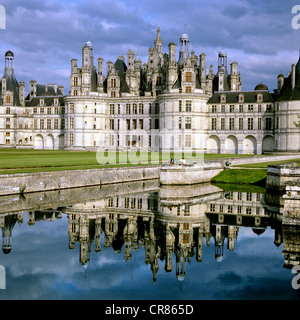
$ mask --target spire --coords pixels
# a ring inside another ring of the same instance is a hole
[[[155,47],[160,54],[162,51],[162,40],[160,36],[160,29],[158,25],[157,31],[157,35],[155,41],[154,40]]]

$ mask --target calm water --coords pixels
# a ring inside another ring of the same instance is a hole
[[[95,188],[89,188],[28,195],[24,197],[5,197],[0,199],[2,211],[0,220],[4,245],[0,254],[0,263],[5,269],[5,289],[0,290],[0,299],[137,299],[141,300],[158,299],[198,300],[203,299],[299,299],[299,292],[293,289],[291,283],[293,276],[285,252],[289,252],[289,239],[299,240],[299,231],[283,227],[280,221],[279,206],[267,203],[265,193],[251,191],[229,192],[210,185],[184,188],[159,188],[157,182],[150,182]]]

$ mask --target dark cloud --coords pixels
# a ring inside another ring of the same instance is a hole
[[[119,55],[125,56],[130,47],[146,62],[148,50],[155,38],[157,26],[160,26],[164,52],[168,52],[168,42],[178,43],[186,25],[186,30],[190,37],[190,47],[198,55],[203,52],[207,54],[206,58],[216,66],[218,52],[223,46],[228,53],[234,51],[235,56],[229,58],[237,61],[246,70],[244,56],[251,55],[257,63],[251,66],[252,70],[257,70],[261,65],[259,58],[269,57],[269,62],[275,57],[280,57],[283,65],[282,69],[286,69],[285,49],[297,55],[299,32],[292,29],[291,24],[291,8],[298,2],[294,0],[287,2],[276,0],[267,1],[251,0],[244,1],[234,0],[224,2],[220,0],[205,1],[179,0],[128,1],[62,0],[3,0],[7,13],[7,30],[0,30],[1,36],[0,53],[3,57],[6,50],[10,49],[14,50],[16,61],[16,73],[19,80],[29,81],[35,79],[39,82],[55,83],[63,84],[68,92],[69,84],[70,60],[74,58],[81,59],[81,49],[90,34],[90,39],[94,45],[94,53],[96,58],[100,56],[106,60],[114,61]],[[242,73],[243,89],[249,89],[255,86],[256,81]],[[278,70],[263,75],[265,79],[271,78]],[[288,64],[295,63],[296,55]],[[0,59],[0,69],[3,63]],[[269,85],[273,87],[274,80]],[[213,52],[214,56],[207,55]]]

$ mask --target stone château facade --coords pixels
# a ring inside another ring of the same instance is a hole
[[[153,48],[149,48],[148,60],[145,64],[129,49],[126,59],[121,56],[114,62],[106,61],[106,76],[104,72],[104,60],[99,58],[95,67],[92,42],[88,41],[82,48],[82,62],[80,67],[76,59],[71,59],[70,92],[65,96],[63,87],[55,85],[41,85],[34,81],[30,82],[29,94],[25,97],[25,82],[17,81],[14,75],[14,54],[9,50],[5,55],[5,70],[0,85],[0,119],[1,123],[0,143],[2,147],[79,150],[145,150],[195,151],[219,153],[259,154],[272,151],[300,151],[300,137],[299,130],[294,123],[300,113],[300,59],[286,78],[281,73],[278,77],[278,88],[271,93],[263,83],[258,84],[253,91],[242,91],[241,80],[237,62],[233,62],[228,69],[226,53],[220,51],[218,59],[218,68],[215,75],[212,65],[207,69],[205,53],[198,55],[189,51],[189,36],[185,33],[181,35],[179,46],[179,60],[176,59],[176,43],[168,43],[169,53],[163,53],[159,27]]]

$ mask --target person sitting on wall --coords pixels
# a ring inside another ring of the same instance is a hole
[[[172,158],[170,160],[170,164],[174,164],[174,162]]]

